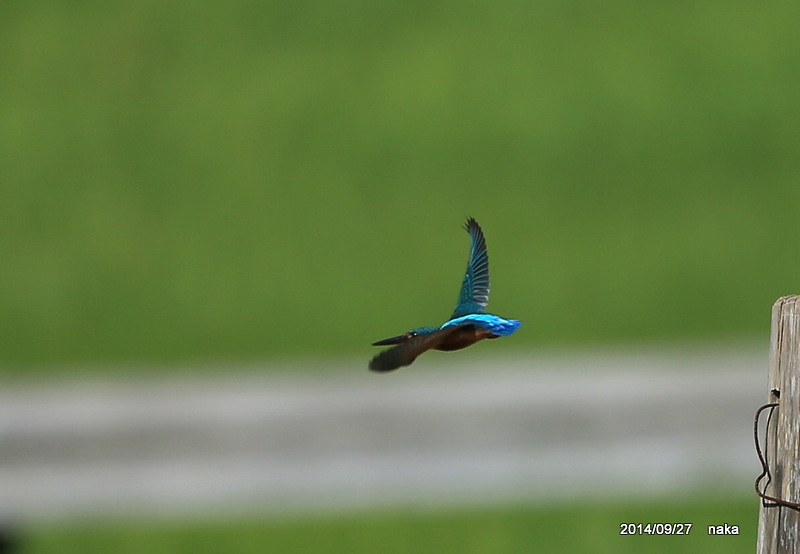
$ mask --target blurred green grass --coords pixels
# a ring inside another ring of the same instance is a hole
[[[248,553],[255,552],[398,553],[518,553],[541,552],[628,553],[751,553],[755,545],[759,504],[751,497],[710,497],[691,500],[612,502],[546,506],[512,506],[432,512],[405,511],[297,518],[208,522],[108,523],[66,527],[39,525],[21,536],[22,552],[34,554],[73,554],[155,552],[164,554],[218,552]],[[694,524],[688,536],[620,535],[620,523],[653,523],[681,522]],[[739,536],[708,536],[707,527],[725,524],[738,526]]]
[[[517,336],[491,347],[504,351],[540,345],[708,337],[767,336],[769,306],[778,296],[798,291],[800,260],[792,254],[798,247],[800,141],[797,3],[758,5],[723,2],[653,4],[530,2],[276,2],[6,2],[0,4],[0,372],[6,375],[44,366],[253,360],[287,356],[370,355],[369,342],[416,326],[442,322],[452,310],[467,255],[468,239],[459,228],[467,214],[477,217],[487,234],[494,281],[490,310],[525,322]]]

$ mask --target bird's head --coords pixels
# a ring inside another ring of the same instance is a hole
[[[419,335],[432,333],[439,328],[433,327],[422,327],[410,330],[403,334],[398,336],[392,337],[375,342],[371,345],[376,346],[394,345],[403,343]]]

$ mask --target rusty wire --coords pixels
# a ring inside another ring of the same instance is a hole
[[[767,444],[766,440],[764,452],[762,452],[759,439],[759,422],[761,414],[766,409],[770,410],[767,420],[766,428],[767,432],[767,440],[769,436],[768,432],[775,408],[779,407],[779,402],[765,404],[756,410],[754,421],[754,439],[756,451],[760,462],[762,466],[762,473],[755,479],[755,490],[762,500],[763,507],[777,507],[781,506],[800,511],[800,502],[792,502],[765,494],[766,489],[772,480],[772,475],[769,468],[769,464],[765,453],[767,449]],[[760,485],[760,481],[767,476],[767,480],[762,491]]]

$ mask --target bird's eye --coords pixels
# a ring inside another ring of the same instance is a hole
[[[416,337],[418,334],[418,333],[414,331],[410,331],[405,334],[410,338]]]

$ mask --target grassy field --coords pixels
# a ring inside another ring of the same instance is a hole
[[[0,11],[0,374],[32,373],[44,367],[255,360],[293,355],[370,355],[369,342],[413,327],[442,322],[452,311],[467,255],[467,236],[459,228],[467,214],[479,219],[487,235],[493,270],[492,311],[524,321],[521,332],[495,349],[522,349],[539,345],[713,337],[766,336],[770,305],[779,295],[800,291],[799,221],[800,122],[797,3],[737,4],[722,1],[662,4],[527,2],[275,2],[27,2],[6,0]]]
[[[259,520],[253,519],[222,522],[141,523],[107,523],[74,527],[40,526],[32,528],[20,540],[24,552],[34,554],[83,554],[157,552],[161,554],[229,552],[235,553],[266,552],[285,553],[318,552],[352,554],[381,552],[388,554],[457,552],[463,554],[553,552],[598,553],[751,553],[755,548],[758,504],[755,498],[713,498],[659,502],[588,503],[584,505],[524,506],[436,512],[399,511],[371,514]],[[693,522],[689,536],[620,535],[620,523]],[[738,525],[739,536],[709,536],[708,525]]]
[[[498,354],[543,346],[749,337],[767,341],[770,305],[778,296],[800,291],[800,186],[799,36],[797,3],[704,3],[375,1],[213,2],[208,0],[39,2],[2,0],[0,12],[0,378],[71,373],[76,368],[184,367],[314,356],[371,357],[370,342],[417,326],[442,323],[454,306],[468,252],[468,237],[460,228],[467,214],[478,218],[486,233],[492,264],[492,312],[524,321],[518,334],[490,345]],[[753,552],[758,503],[749,498],[508,507],[423,513],[408,511],[316,517],[215,522],[108,521],[64,526],[34,522],[20,529],[22,553],[234,552],[595,552]],[[689,537],[619,536],[619,524],[683,521],[695,524]],[[707,524],[738,524],[741,536],[708,537]]]

